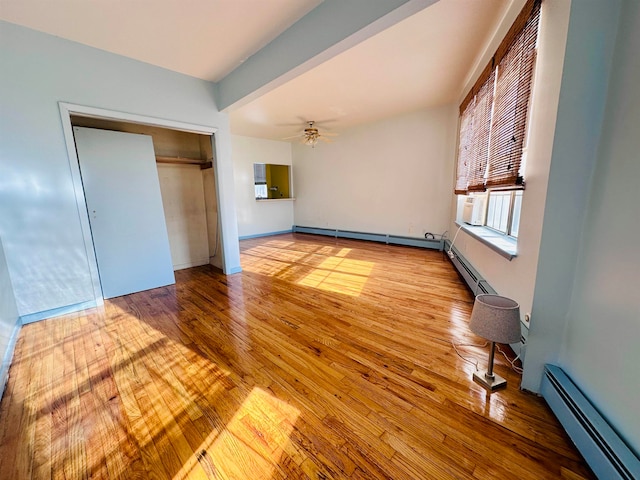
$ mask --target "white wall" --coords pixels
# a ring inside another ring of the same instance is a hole
[[[0,238],[0,397],[1,399],[7,376],[17,332],[20,327],[20,322],[12,285],[1,240]]]
[[[293,145],[295,201],[294,209],[295,225],[340,229],[376,233],[421,237],[427,232],[442,233],[449,227],[450,209],[449,200],[453,186],[453,170],[452,153],[455,144],[456,110],[455,106],[446,106],[407,114],[340,132],[333,143],[320,143],[314,148],[300,144]]]
[[[216,128],[217,171],[226,269],[230,272],[239,270],[239,254],[235,213],[228,116],[217,111],[213,84],[4,22],[0,22],[0,109],[3,113],[0,118],[2,174],[0,178],[0,235],[4,240],[5,252],[20,315],[26,315],[94,300],[89,266],[91,253],[87,251],[81,228],[81,218],[86,217],[86,211],[78,211],[63,133],[58,102],[62,101],[117,111],[208,126]]]
[[[203,178],[203,172],[198,165],[186,165],[158,164],[157,167],[161,193],[174,270],[209,264],[209,248]]]
[[[238,235],[243,237],[291,230],[293,222],[294,200],[255,200],[253,163],[262,163],[284,165],[292,165],[291,143],[232,135],[232,153],[234,169],[236,207],[238,222]],[[296,172],[292,169],[291,175],[295,178]]]
[[[532,311],[532,307],[550,165],[551,161],[558,101],[562,76],[564,55],[568,25],[570,1],[543,2],[542,6],[538,56],[535,74],[531,111],[527,162],[525,175],[526,187],[523,197],[517,252],[517,256],[510,261],[461,230],[455,245],[497,292],[515,300],[520,304],[522,316]],[[461,95],[462,99],[494,52],[525,2],[515,2],[501,24]],[[452,220],[455,220],[455,194],[452,203],[454,207]],[[450,228],[454,230],[456,226],[452,224]]]
[[[586,209],[586,225],[581,236],[582,244],[577,260],[574,288],[559,360],[561,365],[635,450],[640,455],[640,378],[639,374],[640,350],[637,343],[640,336],[640,305],[637,294],[638,276],[640,269],[640,209],[638,205],[638,182],[640,178],[640,163],[638,155],[640,151],[640,96],[637,89],[640,84],[640,57],[637,50],[640,45],[640,2],[627,0],[623,5],[608,92],[607,103],[597,164],[589,203]]]
[[[552,153],[535,285],[531,324],[522,384],[525,389],[538,391],[545,363],[557,363],[565,330],[586,215],[593,172],[596,165],[600,138],[603,125],[609,76],[615,49],[620,2],[614,1],[604,3],[597,0],[585,0],[571,3],[569,25]]]

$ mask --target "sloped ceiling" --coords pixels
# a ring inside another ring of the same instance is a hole
[[[278,140],[294,134],[302,128],[305,121],[314,120],[336,132],[343,129],[404,113],[441,105],[457,101],[469,71],[511,2],[503,0],[441,0],[436,3],[359,44],[230,114],[232,131],[237,134]]]

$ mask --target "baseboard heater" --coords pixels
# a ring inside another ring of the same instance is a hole
[[[458,250],[454,246],[452,247],[449,240],[444,240],[444,247],[448,254],[450,252],[449,257],[467,285],[475,295],[484,293],[485,294],[498,294],[485,279],[481,277],[481,276]]]
[[[409,246],[440,250],[443,250],[443,241],[440,239],[432,239],[385,234],[351,231],[345,230],[310,227],[294,225],[292,231],[298,233],[305,233],[329,236],[337,238],[346,238],[371,241],[388,244]]]
[[[562,369],[554,365],[546,364],[541,387],[541,393],[597,477],[601,479],[622,479],[627,480],[640,479],[640,460],[629,448]]]
[[[447,253],[452,263],[470,290],[474,295],[483,294],[490,294],[497,295],[498,293],[478,272],[464,256],[452,245],[449,240],[445,240],[443,247]],[[528,328],[523,325],[521,338],[519,343],[510,344],[512,349],[519,357],[521,361],[524,361],[526,350],[526,345],[528,334]]]

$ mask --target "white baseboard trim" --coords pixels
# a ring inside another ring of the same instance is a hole
[[[288,233],[292,233],[293,229],[289,229],[287,230],[283,230],[271,232],[267,232],[263,233],[240,236],[239,235],[239,240],[244,240],[263,237],[279,235]]]
[[[191,262],[184,263],[173,265],[173,270],[175,271],[199,266],[208,265],[209,263],[209,259],[207,258],[203,258],[205,259],[202,259]]]
[[[95,307],[97,306],[96,300],[88,301],[66,306],[21,316],[20,320],[23,325],[49,318],[55,317]]]

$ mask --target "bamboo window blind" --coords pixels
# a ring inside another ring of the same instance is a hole
[[[475,191],[483,191],[489,188],[523,188],[522,159],[535,61],[540,11],[540,0],[529,0],[496,51],[491,60],[460,105],[460,124],[458,158],[455,194],[465,194]]]

